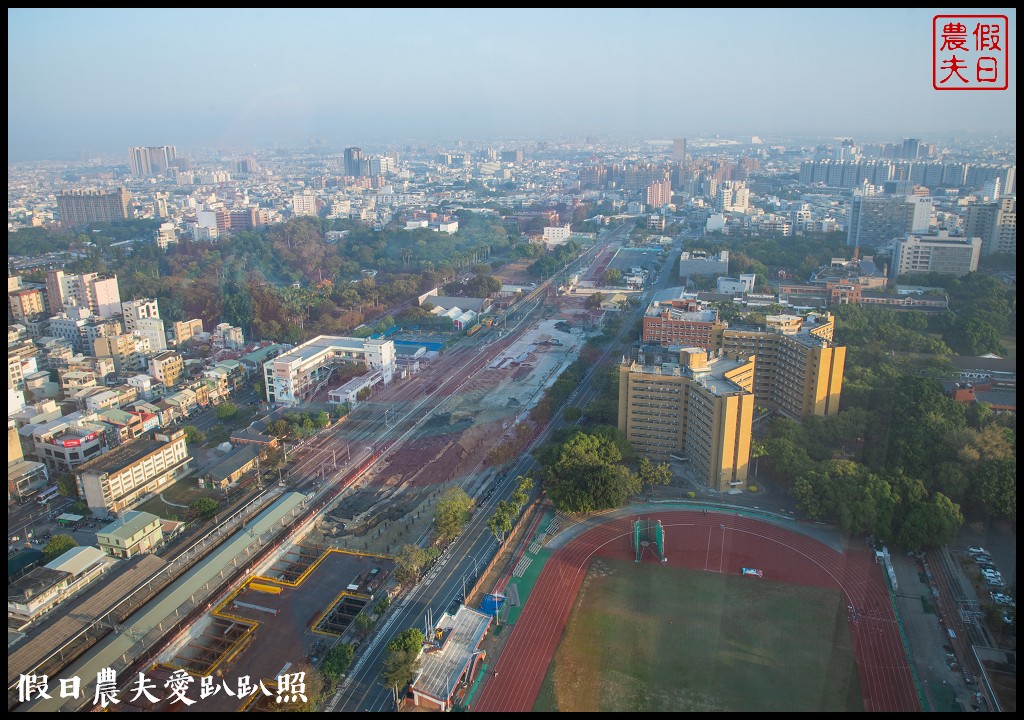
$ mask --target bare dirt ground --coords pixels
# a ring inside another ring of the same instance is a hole
[[[523,284],[531,282],[532,278],[527,271],[530,261],[523,260],[518,262],[510,263],[499,270],[493,273],[493,276],[505,284]]]
[[[544,321],[499,353],[493,362],[465,382],[426,419],[413,437],[359,480],[363,492],[349,493],[322,518],[309,541],[321,540],[340,548],[392,555],[405,543],[415,543],[431,526],[435,502],[447,488],[457,484],[473,497],[493,478],[494,470],[482,463],[488,452],[541,396],[542,389],[575,355],[577,345],[583,341],[578,333],[566,333],[554,327],[558,317]]]

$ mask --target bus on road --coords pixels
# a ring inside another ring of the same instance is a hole
[[[56,486],[52,486],[40,492],[36,497],[37,502],[40,504],[45,504],[59,496],[58,487]]]

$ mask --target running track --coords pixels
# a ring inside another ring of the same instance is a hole
[[[854,612],[850,614],[850,627],[865,711],[881,712],[921,711],[920,704],[882,572],[869,550],[841,553],[811,538],[775,525],[737,516],[689,511],[669,511],[646,515],[661,520],[666,530],[666,554],[669,565],[738,575],[744,566],[760,568],[767,579],[842,590]],[[632,517],[615,519],[591,530],[557,550],[546,563],[512,633],[494,666],[497,676],[488,677],[473,707],[473,711],[531,712],[592,557],[596,555],[634,560],[629,540]]]

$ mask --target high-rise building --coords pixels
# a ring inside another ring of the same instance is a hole
[[[35,287],[23,287],[9,293],[9,304],[11,316],[15,322],[23,324],[28,321],[44,315],[48,312],[48,305],[46,292],[43,288]]]
[[[361,149],[357,147],[350,147],[345,149],[344,154],[344,167],[346,176],[357,177],[361,177],[361,162],[363,158],[363,154]]]
[[[155,234],[155,243],[158,248],[165,251],[170,245],[175,244],[179,241],[174,223],[168,222],[162,222]]]
[[[514,150],[502,150],[500,156],[501,162],[514,163],[522,163],[524,159],[523,151],[519,148]]]
[[[122,304],[124,328],[126,333],[136,333],[148,338],[152,351],[162,351],[167,349],[166,333],[163,322],[160,318],[159,312],[158,301],[152,298],[146,298],[137,300],[127,301]]]
[[[749,206],[749,191],[745,181],[727,181],[722,182],[717,190],[716,199],[716,210],[719,212],[736,212],[745,213]]]
[[[46,279],[46,291],[51,312],[55,314],[66,310],[72,306],[87,308],[95,315],[105,318],[113,317],[121,313],[121,304],[117,279],[116,275],[101,275],[97,273],[88,273],[81,275],[70,275],[61,270],[50,270]]]
[[[646,188],[645,195],[645,201],[647,205],[656,209],[665,206],[671,202],[671,184],[669,178],[665,178],[650,185]]]
[[[317,215],[316,198],[314,194],[308,190],[304,190],[306,191],[293,193],[292,201],[293,205],[293,216],[311,216],[315,217]]]
[[[173,323],[173,332],[175,344],[179,345],[191,339],[195,336],[203,332],[203,324],[200,318],[192,319]]]
[[[931,272],[961,276],[977,270],[983,241],[980,237],[950,237],[947,231],[941,231],[935,235],[908,234],[894,244],[892,263],[889,275],[892,284],[899,275]]]
[[[128,203],[130,196],[124,188],[118,188],[110,191],[90,190],[72,190],[62,191],[57,195],[58,210],[61,225],[70,228],[79,227],[96,222],[118,222],[128,219]]]
[[[112,318],[121,313],[121,301],[119,292],[118,281],[116,275],[100,275],[95,273],[81,275],[82,283],[85,290],[87,303],[90,309],[97,315],[104,318]]]
[[[1004,197],[998,202],[973,205],[968,208],[964,233],[968,237],[980,237],[982,241],[982,253],[987,255],[997,253],[1016,254],[1016,197]]]
[[[868,196],[855,192],[852,198],[848,218],[848,232],[847,245],[859,247],[863,245],[876,247],[892,241],[908,233],[914,232],[918,233],[927,232],[931,219],[933,207],[931,197],[892,195]]]
[[[730,327],[721,331],[713,346],[728,354],[752,355],[756,357],[753,391],[757,403],[797,421],[812,416],[830,416],[838,414],[846,347],[833,345],[834,317],[830,314],[812,314],[805,317],[790,315],[767,316],[765,328]]]
[[[176,161],[176,146],[154,146],[150,147],[129,147],[129,162],[132,175],[136,177],[149,177],[159,175],[165,172]]]
[[[920,152],[920,139],[908,138],[903,140],[901,155],[902,159],[907,160],[917,160]]]
[[[684,138],[678,138],[673,140],[673,160],[677,162],[685,162],[686,158],[687,140]]]
[[[150,436],[132,440],[77,467],[73,470],[80,497],[84,498],[92,510],[101,514],[116,513],[131,507],[143,498],[180,479],[193,470],[195,464],[187,449],[184,429],[172,433],[154,432]]]
[[[687,348],[679,352],[678,362],[655,364],[628,361],[619,366],[618,426],[639,453],[656,461],[663,461],[673,454],[685,455],[694,473],[710,488],[719,491],[745,488],[750,457],[754,396],[752,391],[755,359],[743,356],[727,357],[718,352],[710,359],[708,351],[701,348]]]
[[[171,351],[164,351],[158,353],[149,359],[149,373],[155,379],[166,387],[172,387],[177,383],[183,372],[183,359],[178,353]]]
[[[723,330],[727,325],[719,321],[717,309],[702,306],[697,300],[685,299],[663,302],[655,301],[648,308],[643,319],[642,332],[642,342],[646,344],[655,344],[664,346],[712,348],[717,331]]]

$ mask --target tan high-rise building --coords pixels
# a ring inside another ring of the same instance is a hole
[[[22,288],[9,293],[9,302],[12,318],[18,323],[24,323],[48,312],[47,296],[42,288],[33,287],[29,288]]]
[[[116,222],[128,219],[128,203],[130,196],[124,188],[118,188],[110,191],[88,190],[72,190],[62,191],[58,194],[57,199],[61,225],[67,228],[79,227],[96,222]]]
[[[751,432],[754,409],[753,387],[755,364],[754,358],[736,356],[732,358],[717,353],[710,361],[707,351],[698,347],[680,350],[679,362],[648,366],[637,361],[620,364],[618,426],[640,454],[656,461],[663,461],[675,454],[686,456],[694,472],[711,488],[720,491],[746,487],[751,445]]]
[[[184,369],[182,357],[176,353],[171,351],[165,351],[157,354],[149,359],[149,371],[151,376],[166,387],[173,387],[181,377]]]
[[[173,327],[174,341],[177,346],[191,339],[204,331],[201,318],[194,319],[174,322]]]
[[[838,414],[846,347],[833,345],[834,318],[830,313],[812,314],[805,317],[794,315],[768,315],[766,328],[726,328],[712,345],[730,355],[756,355],[756,368],[753,391],[758,404],[797,420],[813,416],[830,416]]]

